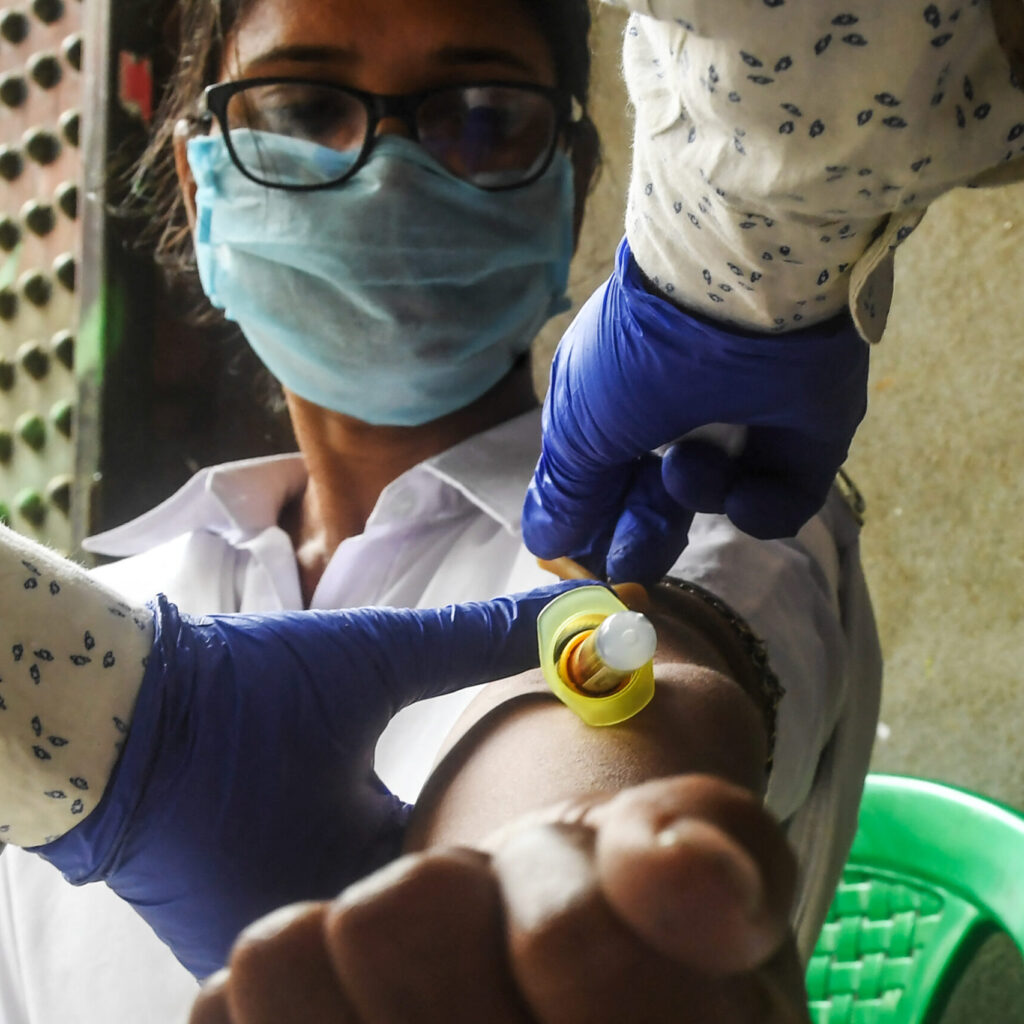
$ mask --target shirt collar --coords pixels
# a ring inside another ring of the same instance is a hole
[[[284,505],[304,488],[308,476],[301,454],[295,453],[238,461],[200,470],[177,492],[147,513],[118,527],[86,538],[82,547],[92,553],[117,557],[134,555],[193,530],[205,530],[222,536],[234,546],[277,524]],[[409,470],[408,474],[427,474],[445,486],[453,488],[510,532],[518,533],[523,500],[540,448],[540,409],[535,409],[468,439]]]
[[[535,409],[468,439],[416,467],[457,490],[510,532],[518,533],[524,498],[540,451],[541,437],[541,412]]]

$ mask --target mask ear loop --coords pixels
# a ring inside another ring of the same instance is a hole
[[[197,135],[209,135],[216,119],[212,111],[208,108],[205,90],[195,102],[194,112],[182,114],[174,123],[173,134],[175,139],[187,140]]]
[[[175,138],[188,139],[200,134],[209,135],[215,119],[212,113],[208,111],[200,113],[186,114],[179,117],[175,123],[173,131]]]

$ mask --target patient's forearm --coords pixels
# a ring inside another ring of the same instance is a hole
[[[695,598],[673,594],[658,601],[662,611],[651,616],[659,632],[655,697],[644,711],[621,725],[605,728],[588,727],[551,695],[538,672],[491,685],[471,706],[453,734],[446,753],[420,798],[407,838],[408,850],[439,844],[474,844],[493,830],[532,811],[599,790],[619,790],[656,777],[697,772],[715,775],[759,793],[763,792],[768,741],[763,714],[749,694],[752,686],[742,652],[728,626]]]

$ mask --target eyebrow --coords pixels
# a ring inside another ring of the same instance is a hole
[[[359,52],[350,48],[326,45],[294,44],[275,47],[259,55],[245,65],[244,71],[278,61],[287,61],[303,63],[336,63],[350,66],[361,62],[363,58]],[[536,69],[512,51],[497,47],[474,47],[444,46],[435,51],[433,57],[439,63],[449,66],[460,66],[490,64],[498,64],[526,73],[535,73]]]
[[[359,62],[360,56],[356,51],[347,48],[325,45],[294,44],[275,47],[259,55],[246,63],[243,70],[248,71],[254,67],[279,61],[289,61],[307,63],[332,63],[353,64]]]
[[[537,70],[529,63],[513,52],[499,47],[461,47],[449,46],[441,48],[435,52],[435,57],[441,62],[449,65],[500,64],[528,73],[533,73]]]

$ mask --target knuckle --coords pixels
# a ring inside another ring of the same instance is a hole
[[[187,1024],[232,1024],[228,1007],[226,989],[228,977],[226,971],[222,971],[207,980],[194,1003]]]
[[[321,935],[324,905],[308,903],[286,907],[261,919],[243,931],[236,941],[229,958],[230,975],[227,983],[232,990],[247,990],[258,991],[276,984],[278,977],[290,973],[296,961],[305,960],[316,954],[322,943]]]
[[[287,906],[266,915],[244,929],[237,938],[231,954],[232,969],[252,957],[262,957],[275,947],[292,943],[300,936],[309,931],[311,923],[316,921],[323,911],[322,905],[313,903],[301,903]]]
[[[497,902],[495,882],[489,876],[485,857],[470,850],[452,849],[407,856],[346,891],[331,906],[325,924],[328,945],[333,955],[340,960],[382,958],[392,959],[403,949],[430,941],[431,935],[450,921],[471,921],[480,907],[493,907]]]

